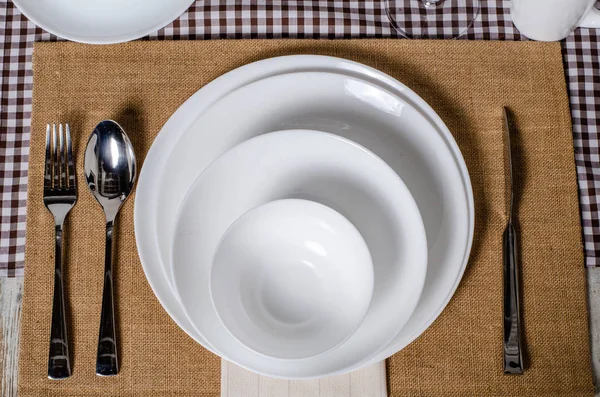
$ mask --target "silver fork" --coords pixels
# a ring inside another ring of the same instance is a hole
[[[71,376],[71,371],[65,313],[65,304],[63,286],[62,258],[63,224],[66,217],[77,201],[77,192],[76,179],[69,125],[65,124],[66,136],[66,148],[64,147],[63,132],[63,125],[59,124],[58,141],[58,146],[56,125],[52,124],[52,130],[48,123],[46,131],[45,167],[44,178],[44,192],[43,196],[44,204],[53,215],[55,222],[55,268],[53,306],[48,365],[48,378],[53,379],[63,379]]]

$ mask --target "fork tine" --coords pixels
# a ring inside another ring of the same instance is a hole
[[[61,188],[66,189],[67,187],[67,165],[65,159],[64,141],[63,134],[64,136],[63,126],[62,122],[59,126],[59,145],[60,167],[59,165],[60,171],[60,182]]]
[[[58,156],[57,137],[56,125],[54,123],[52,129],[53,152],[53,181],[54,179],[53,187],[56,189],[60,187],[59,182],[59,176],[60,172],[58,160]]]
[[[50,124],[47,124],[46,131],[46,138],[45,157],[44,180],[44,189],[52,189],[52,166],[50,140]]]
[[[66,139],[67,153],[68,173],[69,189],[76,189],[76,176],[72,151],[72,145],[70,132],[70,128],[69,124],[66,124]]]

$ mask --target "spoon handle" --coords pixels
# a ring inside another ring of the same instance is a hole
[[[96,368],[96,374],[100,376],[110,376],[117,375],[118,371],[118,361],[114,314],[112,252],[113,229],[114,225],[112,221],[106,223],[106,242],[105,261],[104,284],[102,300],[101,320],[100,325],[98,344]]]

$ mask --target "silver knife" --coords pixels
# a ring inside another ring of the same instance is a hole
[[[508,109],[504,107],[505,133],[505,145],[507,152],[505,159],[510,180],[508,195],[508,208],[509,212],[507,225],[503,235],[503,299],[504,325],[503,329],[504,345],[504,374],[524,374],[522,327],[520,312],[519,279],[519,266],[517,252],[517,234],[514,225],[514,202],[513,169],[510,125],[508,121]]]

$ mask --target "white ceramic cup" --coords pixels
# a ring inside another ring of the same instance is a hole
[[[513,22],[520,32],[522,34],[531,39],[541,41],[558,41],[564,39],[577,27],[600,28],[600,11],[594,7],[596,0],[512,0],[511,5],[511,16]]]

